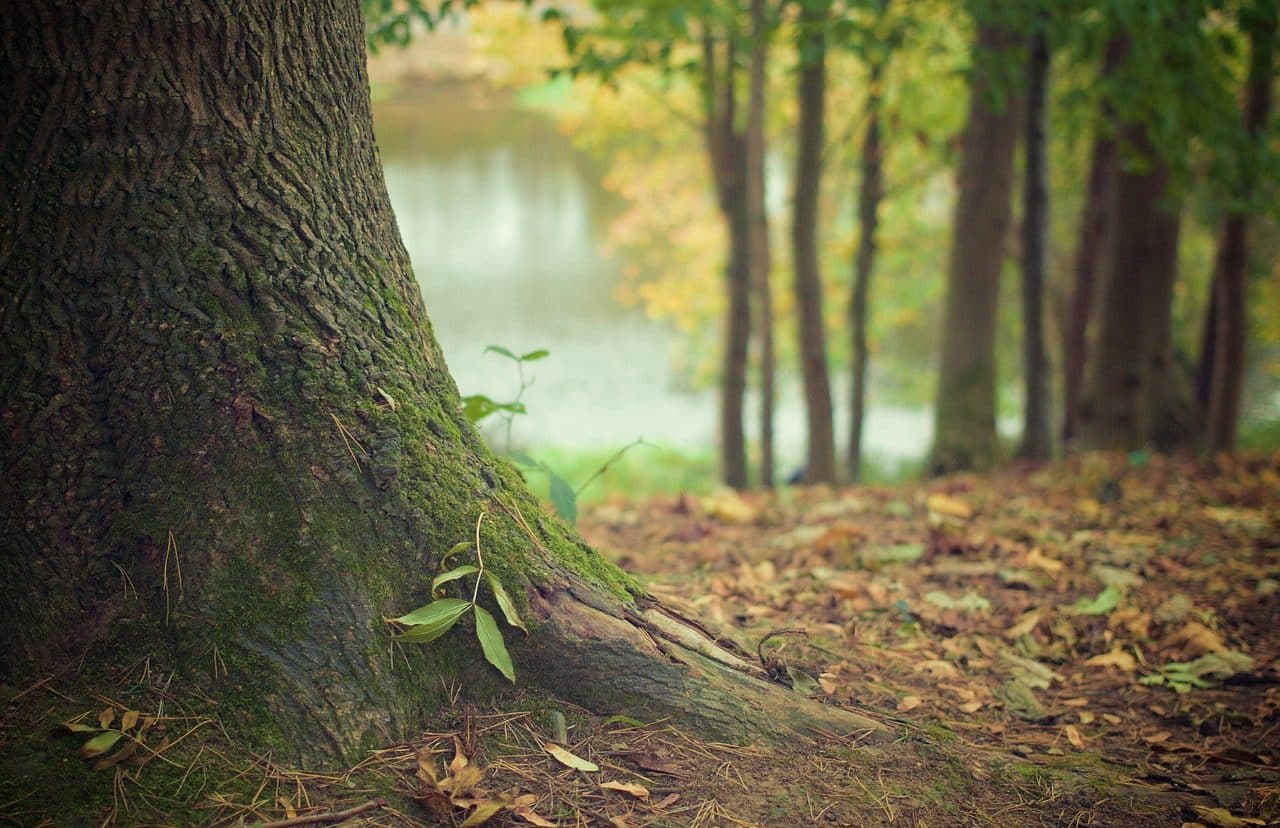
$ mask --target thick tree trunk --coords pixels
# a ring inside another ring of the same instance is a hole
[[[1123,132],[1124,144],[1139,156],[1141,163],[1120,171],[1115,180],[1106,258],[1108,265],[1101,297],[1096,353],[1091,362],[1078,420],[1080,439],[1085,448],[1131,450],[1162,441],[1160,434],[1170,427],[1174,380],[1171,374],[1171,306],[1176,269],[1179,216],[1169,197],[1167,167],[1155,154],[1141,127],[1129,126]]]
[[[1049,370],[1045,349],[1043,315],[1043,295],[1048,237],[1047,96],[1051,58],[1045,33],[1041,29],[1031,37],[1028,52],[1024,147],[1025,153],[1022,229],[1022,255],[1023,364],[1025,405],[1023,436],[1018,451],[1019,457],[1042,462],[1050,456],[1052,446],[1049,416]]]
[[[1232,209],[1223,220],[1212,283],[1213,296],[1212,357],[1207,403],[1206,442],[1210,451],[1231,451],[1234,447],[1244,371],[1248,323],[1246,308],[1248,253],[1248,213]],[[1244,123],[1251,140],[1257,141],[1268,121],[1271,105],[1271,89],[1274,78],[1273,57],[1277,26],[1277,3],[1273,0],[1265,0],[1254,4],[1248,15],[1251,49],[1250,70],[1246,81]]]
[[[978,24],[974,52],[974,70],[967,123],[963,134],[957,180],[958,192],[948,273],[941,362],[936,409],[936,435],[929,465],[931,473],[986,467],[994,463],[998,448],[995,420],[995,331],[1000,278],[1010,220],[1010,201],[1018,118],[1008,89],[996,90],[991,73],[992,56],[1016,47],[1016,38],[1008,32],[985,23]]]
[[[751,219],[747,207],[746,190],[745,136],[736,127],[735,62],[732,32],[725,45],[724,66],[720,66],[713,34],[709,31],[703,35],[703,84],[705,137],[720,209],[726,223],[728,243],[725,277],[727,305],[722,366],[720,412],[721,475],[725,484],[735,488],[745,488],[749,485],[743,417],[751,328]]]
[[[1105,101],[1099,109],[1085,196],[1085,203],[1079,226],[1072,298],[1064,338],[1062,438],[1064,445],[1069,445],[1076,438],[1077,418],[1084,381],[1091,324],[1094,314],[1094,299],[1098,277],[1107,268],[1102,256],[1107,248],[1106,232],[1110,225],[1108,212],[1117,165],[1116,145],[1111,133],[1114,114]],[[1114,38],[1107,45],[1100,78],[1104,82],[1117,68],[1127,48],[1124,39]]]
[[[756,301],[756,317],[758,325],[760,393],[760,480],[763,488],[773,488],[775,481],[774,443],[775,361],[773,306],[770,271],[771,259],[766,201],[765,154],[765,92],[769,29],[764,0],[751,0],[751,21],[752,43],[749,72],[749,98],[745,141],[746,191],[747,209],[750,221],[752,282]]]
[[[798,83],[799,120],[792,225],[795,294],[798,340],[807,417],[807,449],[804,480],[809,483],[834,483],[836,475],[832,406],[825,342],[822,288],[817,242],[818,210],[822,165],[826,87],[826,26],[829,0],[806,0],[801,6],[798,41],[799,70]]]
[[[878,211],[883,195],[883,150],[881,139],[882,96],[880,87],[883,78],[886,58],[872,62],[869,73],[869,87],[865,113],[867,121],[861,151],[861,180],[858,195],[859,241],[854,264],[854,279],[849,308],[852,362],[851,391],[851,416],[848,458],[850,481],[856,483],[860,479],[868,361],[867,321],[869,290],[877,248]]]
[[[514,594],[533,631],[527,642],[510,637],[520,681],[548,686],[587,705],[647,716],[659,711],[735,739],[858,721],[757,680],[760,671],[643,596],[636,584],[540,510],[511,466],[490,454],[468,424],[432,334],[387,198],[373,141],[358,2],[259,0],[232,5],[107,4],[86,15],[76,5],[47,1],[13,6],[0,39],[0,102],[7,121],[0,138],[0,297],[0,412],[4,425],[0,511],[0,680],[13,686],[84,653],[82,682],[147,656],[151,675],[177,675],[218,702],[217,716],[258,745],[312,764],[415,733],[423,714],[444,702],[441,676],[455,676],[475,695],[493,689],[495,675],[461,631],[391,662],[392,633],[381,619],[425,603],[440,555],[473,534],[481,513],[484,560]]]

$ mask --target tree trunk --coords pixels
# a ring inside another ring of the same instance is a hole
[[[539,509],[512,466],[491,454],[467,422],[435,341],[388,202],[373,137],[359,3],[318,0],[248,0],[232,5],[106,4],[85,16],[76,5],[44,1],[13,6],[0,39],[0,100],[8,122],[0,137],[0,175],[8,194],[0,208],[0,411],[7,436],[0,451],[5,497],[0,503],[0,679],[14,687],[59,664],[79,662],[84,683],[147,657],[152,676],[180,676],[171,688],[194,685],[218,703],[216,715],[252,745],[309,765],[346,757],[417,731],[424,713],[446,702],[441,677],[453,677],[477,697],[495,688],[495,675],[463,630],[391,661],[392,630],[380,619],[425,604],[442,553],[479,532],[485,563],[513,593],[533,632],[526,642],[508,634],[521,682],[545,685],[586,706],[649,717],[658,712],[734,739],[866,722],[761,682],[759,670],[644,596],[636,584]]]
[[[801,6],[798,37],[799,75],[798,85],[799,121],[792,226],[795,295],[798,339],[807,416],[807,450],[804,478],[807,483],[834,483],[836,475],[832,407],[825,343],[822,288],[817,241],[818,214],[824,133],[827,16],[830,5],[829,0],[805,0]]]
[[[1159,441],[1172,397],[1170,318],[1180,219],[1169,199],[1167,165],[1157,157],[1141,126],[1128,126],[1122,132],[1125,146],[1138,155],[1139,163],[1117,173],[1109,214],[1113,223],[1108,233],[1107,269],[1102,290],[1096,352],[1091,362],[1078,420],[1080,439],[1085,448],[1131,450]]]
[[[703,86],[706,141],[720,209],[726,223],[728,243],[725,277],[727,306],[721,384],[720,417],[721,473],[724,484],[739,489],[748,487],[748,477],[743,413],[751,327],[751,222],[746,200],[745,136],[735,128],[736,108],[733,36],[726,38],[723,69],[719,65],[714,37],[708,30],[703,37]]]
[[[1234,447],[1243,379],[1248,323],[1246,308],[1248,251],[1248,213],[1242,210],[1230,210],[1223,220],[1212,283],[1214,301],[1210,303],[1214,313],[1212,367],[1207,406],[1206,441],[1210,451],[1231,451]],[[1251,35],[1251,55],[1249,73],[1246,82],[1244,124],[1251,141],[1257,143],[1270,115],[1273,54],[1277,25],[1277,3],[1273,0],[1261,0],[1250,10],[1246,29]]]
[[[1049,416],[1049,370],[1045,351],[1043,313],[1043,292],[1048,235],[1047,98],[1051,58],[1045,33],[1042,29],[1031,36],[1028,52],[1024,147],[1025,155],[1022,230],[1023,270],[1022,274],[1023,360],[1025,404],[1023,436],[1018,452],[1020,457],[1035,461],[1047,460],[1052,450]]]
[[[865,114],[867,122],[861,152],[861,181],[858,195],[859,243],[855,259],[853,287],[850,300],[849,316],[853,362],[851,382],[851,418],[848,457],[850,480],[855,483],[860,480],[868,357],[867,326],[868,294],[877,248],[878,211],[883,195],[883,151],[881,140],[882,95],[881,86],[887,57],[874,61],[870,67],[868,83],[869,87]]]
[[[762,487],[773,488],[775,481],[774,444],[775,370],[775,348],[773,338],[773,309],[770,273],[771,259],[766,201],[765,156],[765,90],[769,32],[764,0],[751,0],[752,47],[750,56],[748,113],[745,140],[746,206],[750,221],[752,282],[756,299],[758,330],[760,387],[760,479]]]
[[[979,22],[974,50],[974,70],[967,122],[961,141],[957,199],[948,274],[941,363],[936,410],[936,434],[929,467],[934,474],[957,470],[990,467],[999,451],[995,423],[995,334],[1000,276],[1010,219],[1010,201],[1017,130],[1016,108],[1007,89],[999,90],[991,73],[993,56],[1016,47],[1016,39],[1008,31]]]

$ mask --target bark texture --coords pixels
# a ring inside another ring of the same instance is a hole
[[[1018,119],[1010,89],[1000,89],[992,77],[991,56],[1016,48],[1017,39],[1007,31],[986,23],[978,23],[974,51],[974,71],[966,126],[962,135],[957,185],[958,191],[948,272],[941,363],[936,410],[936,435],[929,466],[933,473],[987,467],[995,461],[998,448],[995,420],[995,331],[1000,277],[1010,222],[1010,202]]]
[[[488,452],[468,424],[434,339],[387,198],[372,134],[359,3],[329,0],[108,4],[93,9],[47,0],[13,7],[0,37],[1,177],[7,196],[0,206],[0,412],[6,436],[0,454],[0,680],[16,685],[87,652],[84,669],[122,668],[147,655],[153,674],[174,676],[173,691],[194,683],[218,703],[218,715],[263,747],[312,765],[414,733],[423,714],[443,702],[442,676],[454,676],[478,696],[499,682],[464,631],[391,662],[390,629],[380,620],[425,603],[440,554],[471,535],[482,511],[484,558],[535,624],[528,643],[509,635],[521,681],[543,684],[584,703],[648,716],[658,710],[737,739],[819,724],[842,729],[865,720],[802,702],[790,717],[764,717],[781,693],[690,623],[652,604],[632,581],[540,510],[514,469]]]
[[[1213,300],[1210,305],[1214,323],[1205,340],[1211,342],[1212,368],[1208,385],[1206,444],[1211,451],[1229,451],[1234,448],[1244,372],[1248,323],[1246,303],[1247,287],[1249,215],[1245,210],[1233,209],[1222,221],[1213,277]],[[1251,143],[1257,142],[1269,119],[1274,78],[1273,58],[1277,27],[1277,3],[1273,0],[1264,0],[1255,4],[1247,13],[1247,27],[1251,40],[1250,68],[1246,82],[1244,109],[1244,126]]]
[[[1023,433],[1018,452],[1019,457],[1040,462],[1050,457],[1052,446],[1049,412],[1049,371],[1044,338],[1044,293],[1048,232],[1049,194],[1048,190],[1047,139],[1048,114],[1047,99],[1050,65],[1050,53],[1045,33],[1042,29],[1031,36],[1028,51],[1024,144],[1025,152],[1022,229],[1022,284],[1024,405]]]
[[[806,407],[807,447],[804,481],[810,483],[834,483],[836,475],[832,403],[827,362],[822,290],[817,240],[826,94],[826,25],[830,3],[825,0],[806,0],[801,5],[799,24],[798,49],[800,64],[798,76],[799,123],[791,238],[794,258],[794,286],[801,371]]]
[[[882,99],[880,87],[887,59],[880,59],[871,64],[868,81],[869,88],[865,114],[867,120],[861,151],[861,178],[858,195],[859,242],[854,263],[854,278],[849,307],[849,323],[852,356],[851,399],[851,416],[848,461],[850,481],[856,483],[860,478],[867,378],[868,352],[867,319],[870,284],[877,250],[878,210],[884,194],[883,173],[883,148],[881,140]]]

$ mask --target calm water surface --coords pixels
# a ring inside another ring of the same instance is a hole
[[[493,343],[519,353],[545,347],[552,356],[527,367],[534,384],[524,392],[529,414],[515,420],[513,443],[529,449],[550,445],[583,449],[616,448],[640,436],[659,445],[689,451],[712,451],[716,444],[716,396],[713,390],[688,391],[671,369],[668,354],[673,335],[666,327],[615,301],[614,291],[625,263],[603,252],[608,222],[620,207],[599,185],[604,168],[576,151],[548,118],[461,83],[420,88],[410,97],[374,105],[374,115],[390,196],[437,336],[462,394],[484,393],[498,401],[512,397],[519,386],[512,363],[483,350]],[[867,440],[884,460],[903,460],[921,455],[931,439],[931,414],[920,409],[871,409]],[[784,388],[778,415],[778,451],[784,465],[797,462],[803,451],[803,419],[795,388]]]

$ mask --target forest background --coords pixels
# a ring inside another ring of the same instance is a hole
[[[979,451],[978,466],[1013,456],[1024,429],[1028,332],[1024,323],[1027,37],[1044,36],[1050,55],[1044,124],[1047,181],[1041,340],[1046,362],[1047,452],[1062,451],[1070,406],[1065,378],[1072,335],[1097,339],[1104,286],[1081,318],[1083,282],[1105,280],[1115,238],[1143,239],[1132,211],[1098,218],[1099,158],[1117,170],[1156,169],[1169,180],[1160,206],[1176,217],[1167,308],[1172,370],[1166,378],[1178,425],[1162,447],[1206,445],[1212,283],[1227,213],[1248,215],[1247,329],[1239,441],[1248,448],[1277,443],[1280,316],[1274,116],[1251,128],[1242,112],[1252,57],[1250,16],[1270,8],[1156,3],[1128,13],[1105,4],[1013,14],[1004,27],[1025,33],[1000,51],[975,45],[975,18],[942,1],[820,8],[824,23],[804,29],[795,7],[763,8],[761,118],[771,333],[766,343],[757,294],[737,402],[725,398],[732,228],[718,205],[706,129],[708,74],[696,37],[705,21],[740,39],[733,75],[736,133],[747,130],[752,37],[748,9],[680,4],[611,4],[599,11],[487,3],[450,18],[403,48],[386,45],[370,59],[376,122],[393,200],[452,369],[464,394],[520,398],[527,405],[509,433],[499,417],[489,421],[494,443],[534,454],[571,482],[581,482],[618,448],[641,436],[652,444],[617,463],[583,496],[678,489],[705,490],[736,475],[723,464],[726,408],[740,410],[751,482],[778,481],[812,465],[813,389],[802,380],[793,251],[801,100],[796,81],[814,63],[799,42],[809,30],[824,36],[825,116],[813,220],[830,415],[845,480],[852,474],[855,266],[864,231],[869,124],[875,121],[882,168],[865,316],[868,365],[862,480],[884,480],[916,474],[940,447],[934,432],[949,260],[953,250],[986,242],[957,236],[958,178],[973,77],[995,77],[991,110],[1008,115],[1013,175],[1001,200],[1010,212],[998,246],[998,298],[990,319],[968,319],[968,328],[994,327],[993,402],[1002,448]],[[512,365],[484,349],[488,344],[551,350],[551,358],[527,369],[535,382],[521,390]],[[1142,31],[1127,61],[1115,58],[1119,34]],[[764,384],[773,384],[775,426],[763,423]],[[1131,138],[1136,123],[1154,140],[1145,154]]]

